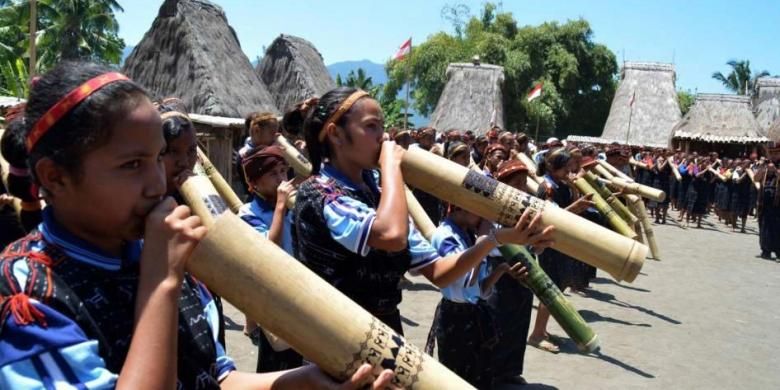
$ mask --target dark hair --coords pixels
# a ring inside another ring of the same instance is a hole
[[[24,133],[25,129],[25,122],[24,118],[20,117],[11,122],[3,134],[0,144],[0,151],[11,167],[22,170],[27,169],[27,156]],[[30,174],[21,176],[9,171],[7,179],[8,183],[7,190],[9,194],[22,200],[22,201],[29,202],[37,200],[37,194],[33,189],[32,180]]]
[[[306,118],[306,113],[303,109],[304,103],[302,102],[297,104],[290,110],[285,113],[282,118],[281,128],[288,134],[295,137],[300,137],[303,130],[304,122]]]
[[[328,119],[350,95],[358,90],[350,87],[337,87],[323,95],[315,107],[308,113],[304,122],[304,127],[305,139],[309,153],[309,157],[312,164],[312,174],[318,174],[323,159],[331,156],[331,152],[327,142],[321,142],[319,139],[319,134]],[[342,127],[346,122],[350,113],[350,108],[335,124]]]
[[[8,125],[0,141],[0,152],[5,160],[13,167],[23,169],[27,168],[27,156],[24,133],[26,124],[26,120],[23,117],[12,120]]]
[[[545,155],[542,161],[537,168],[537,176],[542,176],[553,171],[563,168],[567,165],[571,158],[571,154],[563,148],[556,148],[558,149],[551,150]]]
[[[167,143],[178,138],[184,132],[188,132],[194,130],[194,126],[190,120],[182,116],[172,116],[163,120],[162,125],[163,135],[166,142]],[[182,112],[180,107],[176,105],[170,105],[163,103],[158,106],[158,110],[161,114],[168,112],[179,112],[186,116],[186,112]]]
[[[148,97],[146,91],[139,85],[129,80],[121,80],[107,85],[92,94],[72,109],[51,127],[38,141],[28,156],[28,164],[35,180],[34,166],[41,158],[49,158],[72,174],[77,176],[80,170],[84,155],[108,142],[114,124],[130,110],[136,107],[142,99]],[[67,94],[90,79],[113,70],[105,66],[91,63],[65,61],[59,64],[40,78],[31,90],[25,113],[26,125],[25,137],[44,114]]]

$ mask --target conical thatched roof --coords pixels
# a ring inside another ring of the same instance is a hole
[[[672,129],[681,117],[675,84],[676,76],[673,64],[645,62],[625,62],[621,72],[621,79],[611,106],[610,112],[601,137],[607,139],[614,139],[634,145],[668,145]]]
[[[446,75],[448,80],[435,108],[430,125],[440,131],[446,131],[451,129],[466,130],[471,130],[480,135],[488,130],[495,109],[495,125],[504,127],[504,116],[502,100],[503,95],[502,90],[504,79],[503,67],[487,64],[453,63],[447,67]]]
[[[132,78],[144,86],[156,97],[175,96],[181,98],[193,113],[227,117],[242,117],[252,111],[279,112],[265,86],[255,73],[249,60],[243,52],[234,31],[229,25],[222,8],[205,0],[166,0],[160,8],[158,15],[151,28],[126,60],[124,71]]]
[[[297,37],[283,34],[274,40],[272,44],[267,49],[264,57],[255,70],[265,84],[274,99],[276,106],[283,111],[287,111],[295,104],[313,96],[320,96],[329,90],[335,88],[336,84],[331,78],[321,55],[310,41]]]
[[[780,78],[776,77],[762,77],[757,80],[756,87],[756,97],[754,103],[756,118],[759,124],[762,129],[768,129],[780,116]]]
[[[767,137],[768,139],[776,144],[780,145],[780,117],[768,128],[767,133]]]
[[[761,129],[753,115],[750,104],[750,98],[746,96],[717,94],[698,94],[694,104],[686,115],[673,129],[674,138],[695,140],[713,143],[756,143],[767,142],[766,132]]]

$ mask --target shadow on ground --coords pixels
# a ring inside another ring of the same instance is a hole
[[[580,310],[579,312],[585,321],[589,323],[596,322],[605,322],[618,324],[622,325],[644,327],[651,327],[651,324],[643,323],[634,323],[610,317],[604,316],[596,312],[588,310]]]
[[[641,306],[631,304],[619,300],[612,294],[607,293],[594,290],[589,290],[587,296],[589,298],[612,304],[617,306],[634,309],[667,322],[677,325],[683,324],[679,321]]]
[[[609,284],[617,286],[626,289],[634,291],[649,293],[651,292],[651,290],[635,287],[624,284],[618,283],[611,279],[598,277],[591,280],[591,283],[598,284]],[[586,297],[592,289],[585,289]]]

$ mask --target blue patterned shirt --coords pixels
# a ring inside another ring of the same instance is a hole
[[[327,199],[324,206],[324,216],[332,238],[337,242],[352,252],[365,257],[370,249],[368,242],[371,229],[376,217],[376,210],[360,201],[348,196],[338,196]],[[412,259],[409,271],[415,273],[438,260],[440,256],[437,252],[415,227],[411,219],[408,219],[409,226],[408,245]],[[316,180],[327,181],[331,179],[338,181],[342,185],[354,190],[360,190],[358,186],[331,165],[325,164]],[[378,185],[378,171],[365,171],[363,177],[369,191],[378,199],[380,192]]]
[[[7,317],[3,326],[3,336],[0,340],[0,389],[32,389],[36,388],[81,389],[115,388],[119,373],[108,370],[103,359],[98,352],[98,340],[88,338],[76,322],[49,306],[32,298],[30,302],[46,316],[46,327],[34,323],[18,326],[12,314]],[[49,207],[44,210],[43,221],[38,227],[45,240],[36,242],[32,250],[39,251],[49,242],[58,245],[70,259],[108,270],[119,270],[123,262],[139,262],[142,246],[142,241],[128,243],[122,258],[113,257],[90,244],[72,235],[54,221],[52,211]],[[203,314],[207,321],[216,347],[216,364],[219,381],[225,378],[236,366],[226,354],[224,348],[217,339],[219,323],[219,316],[215,302],[204,286],[198,285],[198,291],[203,308]],[[17,259],[11,266],[13,277],[24,291],[30,270],[26,261]]]
[[[492,292],[492,288],[482,294],[481,287],[484,281],[489,275],[491,271],[486,258],[482,260],[480,263],[470,271],[453,282],[440,290],[445,299],[458,303],[469,303],[476,304],[479,300],[488,298]],[[465,232],[450,219],[446,218],[434,232],[430,243],[437,248],[440,256],[446,256],[463,252],[474,245],[474,236]]]

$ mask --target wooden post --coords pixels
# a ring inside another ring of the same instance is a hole
[[[36,64],[37,60],[36,51],[37,20],[37,0],[30,0],[30,36],[29,59],[29,70],[28,70],[30,86],[32,86],[32,81],[36,74]]]

